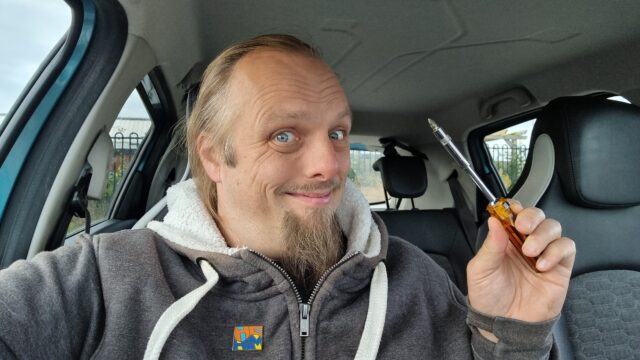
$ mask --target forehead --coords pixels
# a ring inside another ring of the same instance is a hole
[[[239,80],[250,80],[257,84],[275,80],[294,79],[311,81],[315,81],[332,78],[338,81],[334,73],[324,62],[319,59],[301,54],[274,49],[259,49],[249,53],[239,60],[234,69],[234,75]]]
[[[230,80],[230,90],[229,97],[243,111],[254,111],[253,116],[259,116],[266,112],[281,112],[300,113],[313,109],[331,112],[334,107],[336,112],[343,112],[348,106],[344,92],[334,72],[321,60],[298,54],[294,54],[273,50],[256,50],[243,58],[238,62]]]

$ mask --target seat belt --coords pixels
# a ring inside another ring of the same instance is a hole
[[[454,205],[464,233],[471,250],[475,253],[475,245],[477,234],[477,226],[473,216],[465,201],[462,187],[458,180],[458,173],[455,169],[447,180],[454,200]]]

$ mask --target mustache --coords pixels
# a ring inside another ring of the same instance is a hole
[[[325,181],[303,184],[291,184],[283,185],[278,191],[279,194],[293,193],[308,192],[318,192],[331,191],[337,188],[341,185],[341,181],[336,178]]]

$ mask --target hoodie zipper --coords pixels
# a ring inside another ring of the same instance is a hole
[[[305,356],[305,339],[309,336],[310,320],[311,305],[320,288],[326,279],[335,269],[348,261],[359,253],[359,251],[353,252],[344,257],[338,262],[325,271],[319,279],[311,293],[307,302],[303,302],[301,295],[291,277],[283,268],[270,258],[254,250],[248,249],[251,252],[263,259],[277,269],[286,279],[290,284],[293,290],[299,306],[300,326],[300,337],[302,338],[301,347],[301,358],[304,360]]]

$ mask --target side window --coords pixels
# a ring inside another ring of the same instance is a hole
[[[383,156],[382,152],[362,149],[354,149],[354,147],[360,147],[352,145],[352,149],[350,155],[351,166],[348,177],[365,196],[371,205],[381,204],[385,202],[384,194],[384,190],[380,173],[373,170],[373,163]]]
[[[114,148],[114,152],[103,195],[100,200],[89,200],[88,208],[91,215],[92,225],[107,219],[115,198],[122,183],[143,146],[145,140],[151,133],[153,129],[153,123],[137,91],[134,90],[125,103],[109,132]],[[67,236],[84,229],[85,219],[74,217],[67,230]]]
[[[535,123],[535,118],[498,131],[484,137],[484,142],[503,185],[507,192],[511,189],[521,175],[528,154],[532,130]]]
[[[615,96],[611,96],[607,98],[608,100],[617,101],[629,104],[631,104],[631,102],[629,100],[622,96],[617,95]]]
[[[4,1],[0,13],[0,66],[0,131],[3,127],[4,122],[9,110],[42,62],[71,25],[71,10],[64,1],[41,1],[36,3],[25,1]]]

